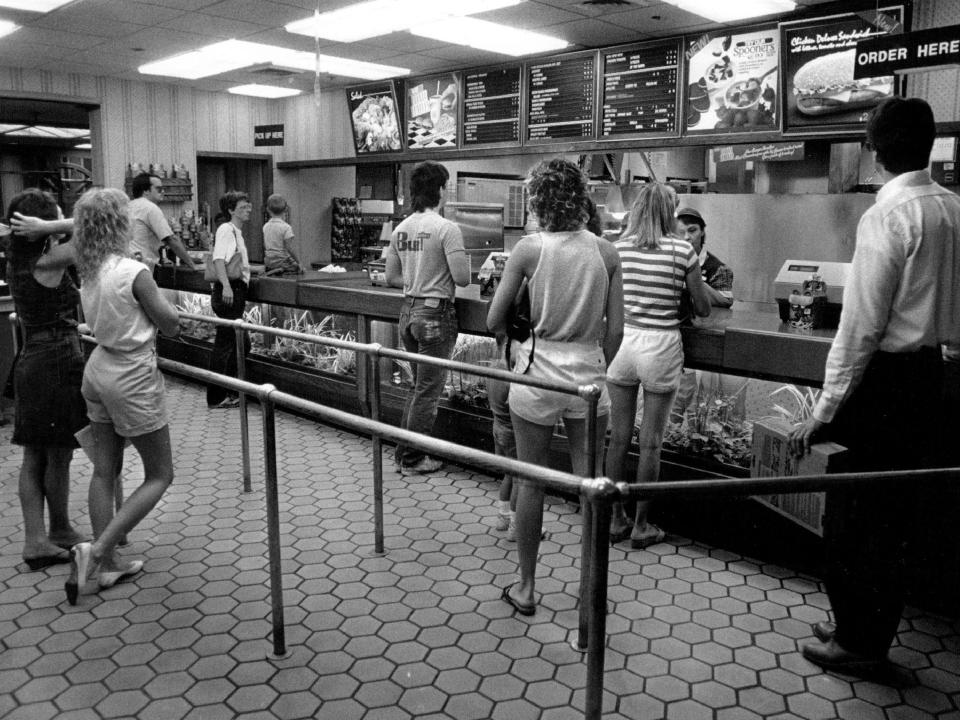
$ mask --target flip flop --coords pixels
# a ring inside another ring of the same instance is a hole
[[[68,552],[63,554],[47,555],[30,558],[22,558],[31,571],[38,571],[54,565],[68,563],[72,560]]]
[[[79,597],[80,592],[88,577],[92,559],[92,544],[88,542],[76,544],[70,552],[72,566],[70,575],[64,586],[68,601],[70,605],[76,605]]]
[[[510,589],[514,587],[516,583],[504,587],[502,594],[502,599],[514,608],[515,611],[520,614],[526,616],[531,616],[535,614],[536,610],[536,605],[524,605],[515,600],[510,594]]]
[[[630,536],[630,544],[633,549],[643,549],[661,542],[665,539],[666,533],[662,529],[650,523],[648,527],[655,531],[651,534],[638,537],[634,536]]]

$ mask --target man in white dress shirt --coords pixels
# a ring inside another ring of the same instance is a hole
[[[836,441],[850,450],[850,471],[901,470],[934,466],[940,428],[939,414],[943,364],[940,345],[960,341],[960,198],[932,181],[926,168],[936,132],[932,111],[924,100],[892,97],[877,107],[867,124],[867,146],[875,151],[877,169],[885,182],[872,207],[862,216],[837,334],[827,359],[823,390],[812,417],[791,434],[792,450],[804,453],[814,438]],[[813,629],[818,641],[803,646],[804,657],[824,668],[847,672],[869,672],[884,660],[896,633],[904,603],[904,551],[933,489],[920,483],[829,490],[824,521],[828,558],[826,585],[836,623],[816,623]]]

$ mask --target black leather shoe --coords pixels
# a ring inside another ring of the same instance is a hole
[[[834,637],[836,630],[836,626],[834,623],[827,621],[819,621],[811,625],[814,636],[823,643],[829,643]]]
[[[883,662],[883,657],[874,657],[862,655],[846,650],[832,639],[827,643],[816,642],[808,643],[802,647],[802,654],[808,660],[825,669],[847,674],[860,675],[875,672]]]

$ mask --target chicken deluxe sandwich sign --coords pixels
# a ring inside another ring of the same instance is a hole
[[[858,44],[878,37],[902,35],[905,17],[903,5],[894,5],[867,12],[842,14],[816,19],[781,24],[784,75],[783,110],[784,132],[824,132],[861,131],[871,110],[884,99],[897,93],[898,80],[891,72],[854,76]]]

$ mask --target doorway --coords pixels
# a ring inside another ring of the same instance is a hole
[[[197,198],[200,215],[212,219],[220,212],[219,199],[227,190],[240,190],[247,193],[253,206],[250,223],[243,231],[250,261],[258,263],[264,262],[264,252],[262,226],[267,220],[265,207],[267,198],[273,191],[273,160],[271,155],[204,153],[197,153]]]

